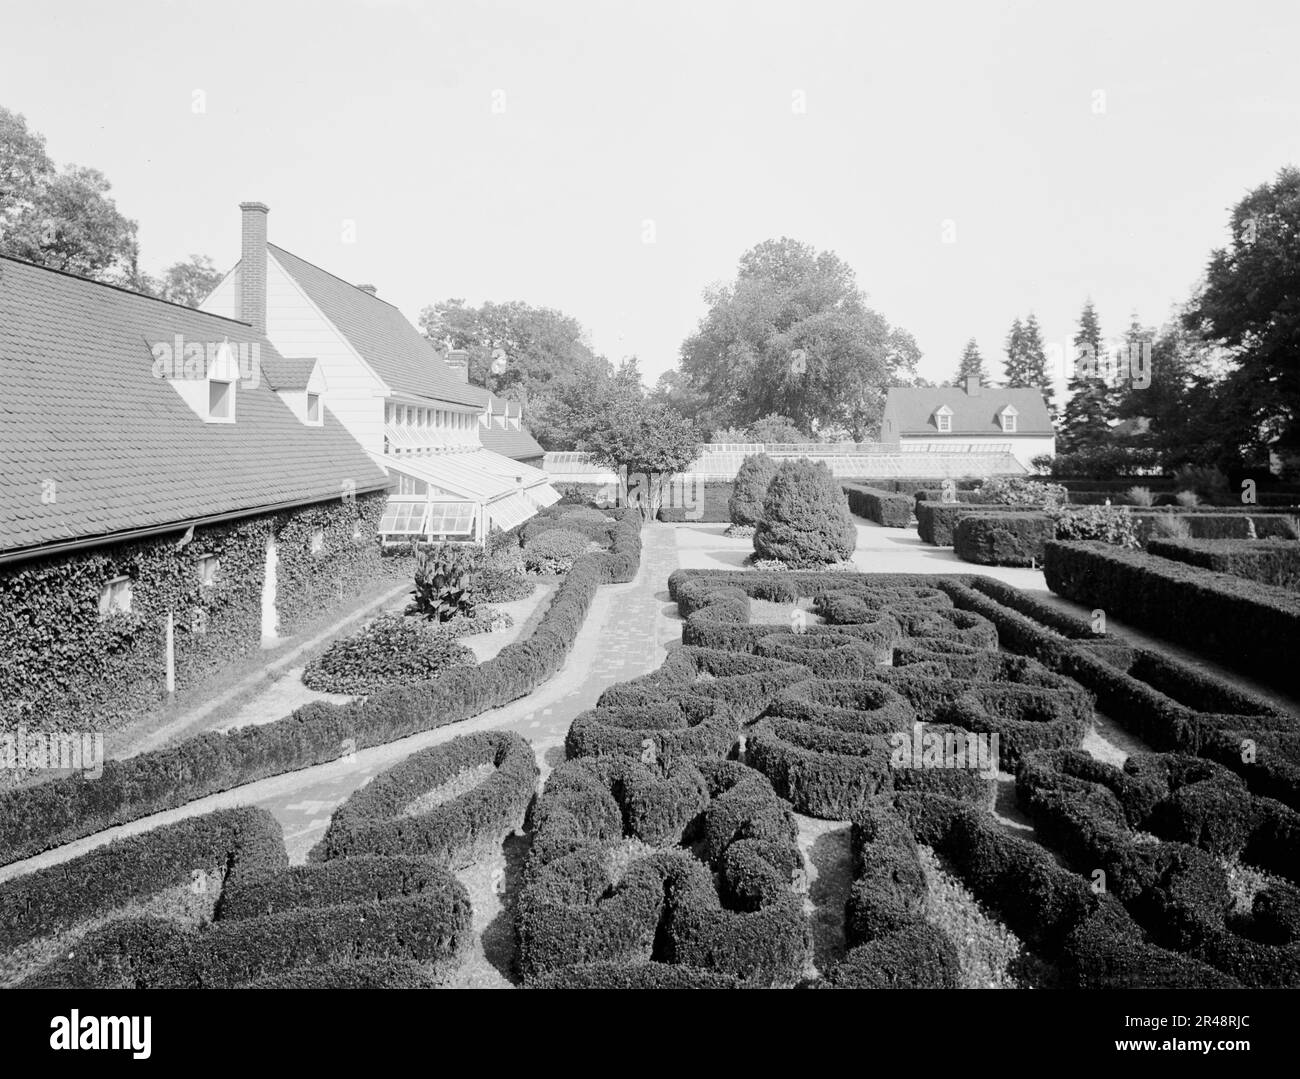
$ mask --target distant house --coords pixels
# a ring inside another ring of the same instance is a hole
[[[34,724],[123,722],[232,659],[307,626],[371,576],[383,576],[374,535],[392,481],[321,401],[327,385],[318,361],[284,356],[261,332],[245,323],[0,257],[0,655],[0,719]]]
[[[981,386],[978,379],[971,376],[963,387],[890,387],[882,419],[880,442],[913,449],[929,446],[937,450],[952,451],[960,446],[981,447],[1005,446],[1027,468],[1035,456],[1055,453],[1055,431],[1040,389]]]
[[[454,352],[445,357],[395,307],[380,299],[373,285],[353,285],[267,241],[267,207],[259,203],[243,203],[241,260],[202,304],[203,310],[241,319],[263,330],[283,355],[314,358],[324,379],[326,407],[397,484],[379,529],[388,544],[416,539],[482,542],[491,528],[511,529],[560,499],[539,465],[543,451],[523,428],[518,408],[496,400],[486,389],[468,384],[467,356]]]

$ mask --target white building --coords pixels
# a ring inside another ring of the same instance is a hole
[[[393,306],[378,298],[373,285],[353,285],[267,241],[267,207],[259,203],[243,203],[241,259],[202,305],[202,310],[242,320],[267,337],[283,357],[316,361],[320,406],[326,408],[397,483],[379,530],[388,543],[416,538],[481,542],[492,527],[510,529],[559,499],[546,473],[523,460],[540,461],[542,450],[522,427],[522,417],[483,388],[467,384],[467,366],[455,355],[452,364]]]

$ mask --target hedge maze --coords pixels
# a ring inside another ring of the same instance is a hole
[[[553,772],[532,811],[533,838],[517,920],[523,984],[537,987],[628,988],[810,985],[825,988],[951,987],[961,984],[957,945],[930,914],[920,843],[942,855],[968,890],[1069,987],[1278,986],[1297,984],[1300,949],[1300,799],[1294,719],[1264,702],[1158,653],[1125,644],[1005,584],[982,577],[677,571],[668,584],[683,620],[682,643],[655,673],[606,689],[594,708],[575,718],[566,743],[567,761]],[[825,970],[812,968],[807,873],[794,814],[850,822],[853,881],[843,913],[845,953]],[[1097,709],[1152,746],[1117,768],[1079,749]],[[1033,832],[1015,832],[992,810],[1000,777],[1028,822]],[[814,612],[776,625],[754,618],[758,601],[803,607]],[[1243,895],[1233,874],[1256,881]]]

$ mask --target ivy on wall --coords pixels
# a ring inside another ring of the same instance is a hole
[[[195,529],[192,540],[178,548],[182,532],[0,568],[0,729],[23,725],[32,730],[116,729],[165,703],[165,636],[168,610],[173,611],[176,688],[186,689],[260,648],[261,604],[267,538],[275,536],[278,548],[277,601],[281,636],[292,635],[384,577],[410,576],[409,559],[381,556],[376,529],[387,496],[380,493]],[[131,611],[100,618],[100,594],[110,579],[129,577],[132,591]],[[214,583],[203,586],[198,561],[207,554],[220,560]],[[312,552],[312,539],[319,533],[319,550]]]

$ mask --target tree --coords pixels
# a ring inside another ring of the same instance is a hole
[[[1300,169],[1288,166],[1280,170],[1275,180],[1251,191],[1234,207],[1230,219],[1231,243],[1212,252],[1205,281],[1184,315],[1185,325],[1203,339],[1228,351],[1232,368],[1220,389],[1225,398],[1221,419],[1231,425],[1222,431],[1224,452],[1241,446],[1248,457],[1261,461],[1274,444],[1292,453],[1300,451],[1300,269]]]
[[[1016,317],[1008,334],[1005,348],[1006,354],[1004,369],[1007,386],[1019,387],[1033,385],[1028,381],[1029,375],[1027,359],[1025,349],[1025,330],[1020,318]]]
[[[965,387],[968,377],[976,377],[980,385],[985,385],[989,381],[987,369],[980,353],[975,338],[970,338],[965,346],[953,384],[960,387]]]
[[[704,291],[709,309],[695,333],[682,344],[680,369],[687,388],[706,403],[714,427],[745,426],[774,413],[788,416],[803,431],[815,421],[847,427],[863,440],[878,427],[887,386],[913,375],[920,353],[913,339],[868,308],[850,267],[835,254],[786,238],[764,241],[741,256],[736,281]]]
[[[620,501],[627,504],[631,488],[636,491],[643,517],[650,519],[656,516],[661,506],[665,484],[677,473],[685,470],[699,455],[701,442],[695,423],[668,408],[624,392],[611,399],[594,426],[586,432],[584,440],[597,461],[618,472],[620,477]]]
[[[848,559],[856,545],[856,527],[839,483],[824,464],[801,459],[782,463],[769,484],[762,515],[754,536],[754,552],[761,558],[779,560],[795,568],[823,566]]]
[[[1023,385],[1040,388],[1050,416],[1055,417],[1056,413],[1054,394],[1053,378],[1049,369],[1040,327],[1035,315],[1031,312],[1023,325],[1021,343],[1024,377]]]
[[[211,258],[202,255],[192,254],[187,261],[175,263],[165,271],[159,289],[160,298],[192,308],[197,308],[222,280],[223,274],[218,271]]]
[[[749,428],[750,439],[754,442],[768,444],[794,444],[808,442],[810,437],[803,431],[788,417],[777,414],[771,414],[755,421]]]
[[[33,203],[35,195],[54,174],[55,170],[45,151],[45,138],[38,133],[29,130],[24,117],[0,106],[0,251],[4,248],[8,232],[14,220]]]
[[[777,470],[776,462],[764,452],[747,456],[742,462],[736,476],[728,506],[729,519],[734,525],[755,526],[762,519],[763,507],[769,485]]]
[[[1058,441],[1058,452],[1070,453],[1104,444],[1108,440],[1110,419],[1114,417],[1117,405],[1112,388],[1106,377],[1107,360],[1098,319],[1092,301],[1088,299],[1081,314],[1079,328],[1074,338],[1075,354],[1074,369],[1069,380],[1070,397],[1065,407],[1063,425]]]

